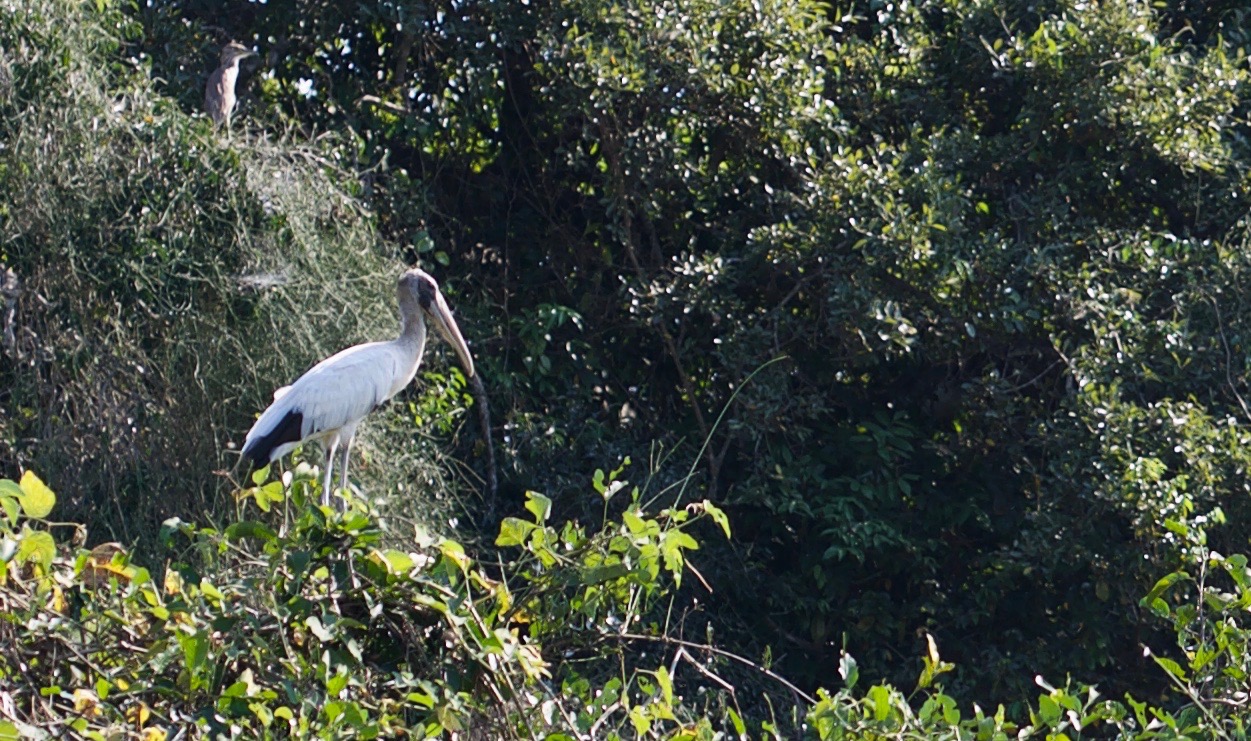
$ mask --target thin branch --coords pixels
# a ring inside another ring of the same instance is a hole
[[[737,654],[712,646],[683,640],[661,635],[653,636],[631,633],[601,633],[602,637],[626,640],[635,640],[646,641],[706,651],[731,660],[751,668],[781,684],[810,705],[816,705],[816,699],[785,678],[751,660]]]
[[[1216,316],[1218,330],[1225,353],[1226,359],[1225,370],[1226,382],[1242,410],[1245,417],[1251,420],[1251,411],[1235,386],[1231,373],[1232,355],[1225,331],[1223,319],[1218,302],[1210,296],[1205,296],[1212,305]]]

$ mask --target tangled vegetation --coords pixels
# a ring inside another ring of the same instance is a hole
[[[1242,737],[1247,694],[1248,521],[1251,214],[1251,11],[1233,0],[987,0],[432,2],[7,1],[0,9],[0,476],[0,734],[162,735],[193,726],[207,736],[673,737]],[[319,510],[306,462],[273,480],[244,478],[236,446],[271,392],[332,351],[394,332],[394,275],[415,262],[436,273],[472,349],[483,387],[471,389],[432,346],[419,381],[370,419],[352,473],[361,494],[346,517]],[[216,131],[198,108],[218,48],[232,38],[260,52],[244,66],[233,129]]]
[[[495,543],[510,559],[491,564],[472,558],[461,543],[419,530],[398,547],[365,501],[343,514],[315,504],[320,498],[316,470],[303,464],[266,484],[266,468],[237,496],[240,518],[221,531],[171,518],[160,536],[173,559],[157,572],[133,564],[121,544],[63,548],[50,533],[55,494],[33,473],[0,482],[0,681],[0,738],[162,738],[189,727],[208,737],[429,738],[656,738],[688,740],[757,736],[765,738],[1033,738],[1085,732],[1124,738],[1243,737],[1251,629],[1243,626],[1251,598],[1251,574],[1246,556],[1223,557],[1205,550],[1199,534],[1174,526],[1202,554],[1200,578],[1182,570],[1161,580],[1142,604],[1173,623],[1190,659],[1185,667],[1166,657],[1155,660],[1193,704],[1175,712],[1136,701],[1103,699],[1094,687],[1046,684],[1024,723],[1009,720],[1002,705],[989,715],[975,705],[970,713],[943,691],[939,677],[955,668],[941,659],[931,636],[915,690],[909,696],[885,683],[863,688],[856,659],[844,652],[838,666],[844,689],[810,696],[775,673],[707,643],[673,636],[673,626],[648,620],[667,599],[671,611],[683,573],[700,574],[686,559],[700,548],[697,523],[709,519],[729,538],[727,515],[707,500],[684,508],[649,511],[638,487],[597,470],[593,484],[605,507],[597,527],[550,522],[551,500],[531,491],[522,517],[505,517]],[[797,700],[790,711],[759,719],[744,712],[727,675],[732,659],[775,681],[774,692]],[[633,644],[649,645],[653,651],[630,652]]]

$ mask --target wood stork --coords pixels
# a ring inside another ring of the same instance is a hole
[[[394,340],[361,344],[344,350],[318,363],[289,386],[276,390],[273,402],[260,416],[247,435],[242,451],[256,469],[277,460],[305,441],[316,440],[324,445],[326,458],[322,492],[322,505],[329,505],[332,466],[336,452],[341,450],[341,488],[347,488],[348,460],[357,425],[371,411],[406,387],[416,374],[428,338],[425,317],[429,317],[437,332],[453,347],[470,379],[475,375],[470,351],[434,278],[419,269],[410,269],[398,280],[397,295],[402,323],[401,334]]]

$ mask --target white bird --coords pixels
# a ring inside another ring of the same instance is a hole
[[[344,350],[318,363],[289,386],[276,390],[273,402],[260,416],[247,435],[242,451],[256,469],[277,460],[305,441],[316,440],[324,445],[326,457],[321,504],[329,505],[332,464],[337,450],[341,450],[341,488],[347,488],[348,460],[357,425],[371,411],[406,387],[416,374],[426,344],[427,332],[425,317],[429,317],[438,333],[453,347],[470,378],[474,376],[473,359],[435,279],[419,269],[410,269],[398,280],[397,293],[402,323],[401,334],[394,340],[361,344]]]

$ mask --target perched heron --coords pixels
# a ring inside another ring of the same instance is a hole
[[[282,457],[304,441],[318,440],[325,446],[325,466],[321,504],[329,505],[332,466],[336,452],[341,450],[341,488],[347,488],[348,458],[358,423],[371,411],[406,387],[416,374],[427,341],[427,316],[439,334],[453,347],[470,379],[474,376],[473,359],[448,306],[433,277],[418,269],[409,269],[398,281],[397,294],[402,323],[401,333],[395,340],[367,343],[348,348],[318,363],[293,383],[274,392],[274,400],[248,432],[242,452],[258,468]]]
[[[205,93],[205,109],[216,125],[229,127],[231,116],[236,104],[236,83],[238,78],[240,60],[257,54],[238,43],[232,41],[223,47],[220,54],[220,66],[209,76]]]

